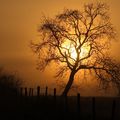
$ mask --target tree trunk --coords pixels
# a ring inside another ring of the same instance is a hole
[[[70,75],[69,80],[62,94],[62,96],[67,96],[68,93],[71,87],[74,80],[74,76],[76,72],[72,71],[71,71]]]

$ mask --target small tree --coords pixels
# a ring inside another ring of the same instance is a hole
[[[12,96],[17,95],[15,94],[20,92],[18,91],[20,86],[22,82],[20,78],[16,76],[18,75],[6,72],[1,68],[0,69],[0,95],[4,96],[8,95],[6,96]]]
[[[108,13],[108,7],[106,4],[102,3],[98,3],[94,4],[93,3],[85,5],[84,6],[83,11],[67,9],[62,12],[62,13],[57,15],[52,19],[44,17],[38,30],[40,34],[40,40],[38,43],[32,42],[32,48],[37,55],[38,53],[39,57],[38,67],[40,70],[44,70],[44,68],[49,65],[48,64],[52,63],[52,61],[58,64],[58,70],[56,76],[58,77],[62,76],[65,72],[69,71],[70,73],[69,79],[67,84],[62,94],[64,96],[66,96],[73,83],[74,79],[74,77],[78,71],[83,70],[91,70],[95,73],[97,78],[99,78],[99,80],[104,81],[104,77],[101,77],[100,71],[104,72],[105,74],[109,67],[105,67],[105,61],[110,61],[107,59],[105,59],[108,54],[108,50],[110,46],[110,42],[115,36],[115,32],[111,23],[110,20]]]

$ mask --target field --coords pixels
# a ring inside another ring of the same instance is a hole
[[[16,120],[63,120],[61,119],[75,120],[79,119],[80,120],[120,120],[120,99],[116,97],[117,98],[109,97],[86,97],[74,96],[69,97],[49,96],[13,96],[15,97],[8,96],[5,97],[5,96],[0,98],[0,118],[3,118],[3,120],[9,119]]]

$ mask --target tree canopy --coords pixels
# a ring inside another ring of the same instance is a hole
[[[113,82],[119,81],[117,78],[119,67],[115,60],[114,59],[110,57],[109,52],[111,40],[115,40],[116,33],[110,19],[108,12],[108,6],[104,3],[91,3],[84,5],[84,6],[82,10],[65,9],[62,13],[57,14],[55,17],[51,18],[43,17],[43,20],[42,20],[40,25],[38,31],[40,34],[40,39],[38,43],[33,42],[31,43],[33,51],[39,56],[38,63],[38,67],[41,71],[42,70],[51,63],[54,62],[58,64],[58,70],[56,74],[57,78],[63,75],[66,71],[69,71],[70,73],[69,79],[64,91],[63,91],[62,95],[67,95],[68,92],[74,80],[74,77],[77,72],[81,70],[90,70],[94,71],[95,74],[98,79],[102,82],[104,86],[107,86],[108,81]]]

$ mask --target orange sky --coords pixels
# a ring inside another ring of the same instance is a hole
[[[82,3],[92,2],[90,1],[94,2],[97,0],[45,0],[0,0],[0,66],[2,66],[11,71],[18,71],[20,76],[24,79],[26,85],[34,86],[44,84],[44,85],[51,84],[55,87],[55,83],[53,79],[52,80],[53,74],[52,70],[47,70],[44,74],[39,71],[36,70],[36,62],[35,55],[32,53],[30,47],[29,49],[29,44],[30,40],[39,39],[37,31],[37,29],[39,25],[42,14],[44,14],[48,16],[52,16],[58,13],[65,8],[71,8],[78,9],[84,4]],[[107,2],[110,7],[110,14],[112,22],[115,26],[118,31],[118,39],[119,41],[120,21],[119,23],[120,18],[119,14],[120,10],[120,1],[118,0],[100,0]],[[117,45],[114,46],[114,49],[118,51],[117,52],[118,58],[120,58],[119,51],[120,42],[117,42]]]

